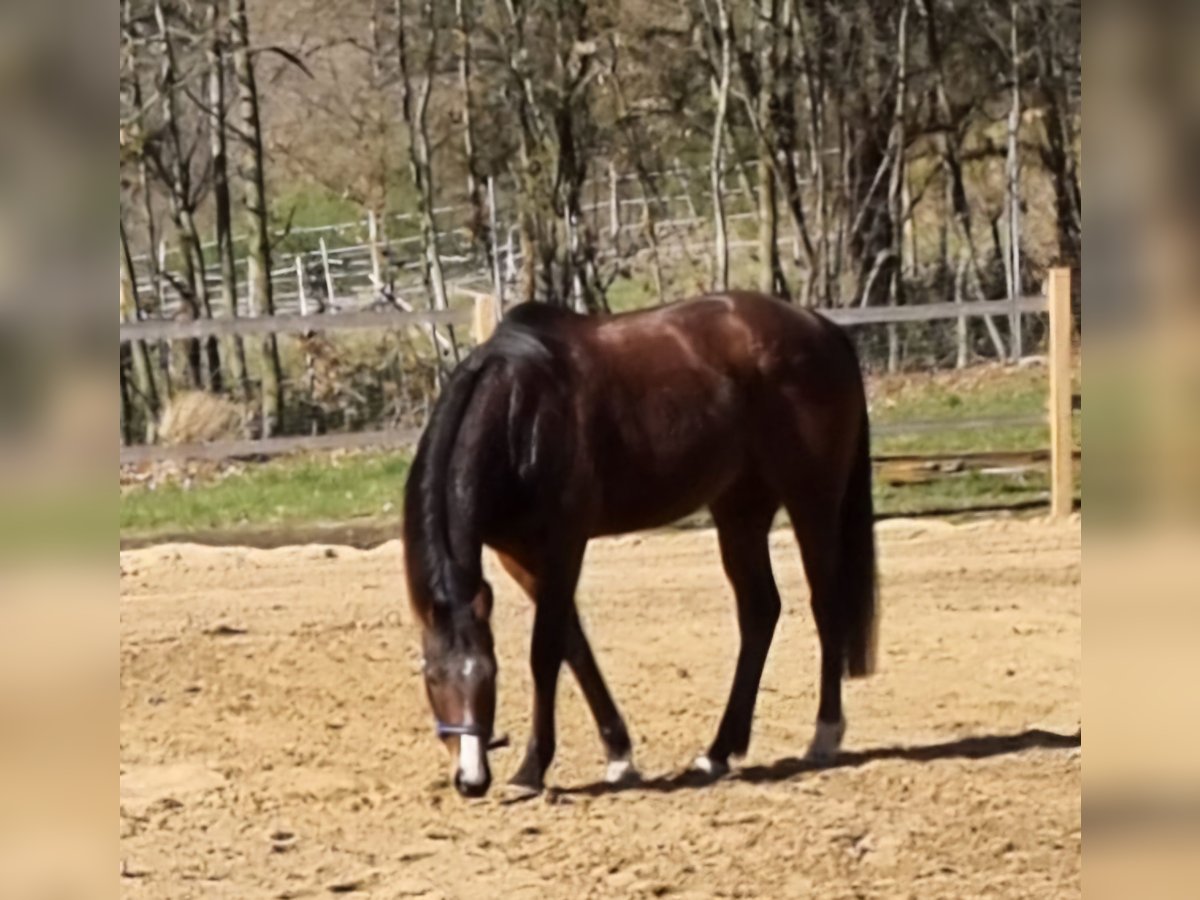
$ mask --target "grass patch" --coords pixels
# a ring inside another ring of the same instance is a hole
[[[240,467],[211,480],[171,481],[152,488],[136,487],[123,490],[120,503],[120,528],[122,533],[141,534],[163,531],[185,532],[252,526],[274,526],[321,522],[339,522],[362,517],[398,516],[409,464],[408,455],[396,453],[308,456],[282,459]]]
[[[398,518],[410,459],[406,453],[379,452],[292,457],[254,464],[242,464],[185,479],[170,479],[152,488],[135,484],[123,488],[120,503],[120,529],[125,536],[247,528],[272,528],[327,522]],[[917,420],[958,420],[1007,415],[1036,415],[1044,412],[1047,387],[1045,370],[982,366],[961,372],[884,376],[871,379],[869,389],[873,423],[877,425]],[[1045,499],[1049,486],[1044,468],[1019,473],[1000,475],[960,472],[923,483],[895,485],[876,478],[876,509],[881,516],[1016,505]],[[873,452],[925,454],[1037,449],[1049,446],[1046,427],[955,430],[875,437]]]

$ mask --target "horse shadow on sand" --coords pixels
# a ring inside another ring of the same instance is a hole
[[[643,791],[669,794],[678,791],[704,787],[719,781],[737,781],[754,784],[785,782],[810,772],[859,767],[875,761],[902,760],[921,763],[955,759],[976,760],[1016,754],[1035,749],[1069,750],[1081,747],[1081,731],[1065,734],[1039,729],[1028,729],[1017,733],[975,736],[931,744],[910,746],[890,746],[840,752],[831,762],[817,762],[797,757],[786,757],[766,765],[747,766],[723,775],[714,776],[697,771],[691,771],[615,784],[600,782],[556,789],[554,793],[564,796],[598,796],[626,791]]]

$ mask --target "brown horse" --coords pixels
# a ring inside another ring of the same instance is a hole
[[[532,738],[512,784],[525,791],[539,792],[555,751],[555,692],[562,661],[572,667],[600,730],[612,782],[633,776],[629,731],[607,689],[577,615],[574,595],[588,539],[663,525],[707,505],[716,525],[722,563],[736,595],[741,642],[731,693],[714,741],[695,765],[708,773],[726,772],[729,757],[746,753],[759,682],[781,606],[768,551],[768,531],[781,505],[788,513],[803,557],[822,654],[820,702],[810,756],[826,759],[838,751],[844,731],[840,680],[872,670],[876,611],[876,575],[867,412],[861,375],[852,344],[838,327],[816,314],[764,296],[734,291],[626,315],[586,317],[541,304],[514,307],[492,336],[457,368],[436,404],[414,460],[406,488],[404,534],[410,600],[423,628],[425,682],[438,733],[452,755],[456,788],[466,796],[481,796],[491,784],[487,758],[494,722],[497,669],[489,621],[493,592],[482,576],[481,549],[488,544],[536,604],[531,653],[534,696]]]

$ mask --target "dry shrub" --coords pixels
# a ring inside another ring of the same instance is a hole
[[[176,394],[162,414],[159,424],[159,438],[162,444],[173,445],[208,442],[236,438],[240,430],[242,415],[240,407],[226,398],[201,391],[189,391]]]

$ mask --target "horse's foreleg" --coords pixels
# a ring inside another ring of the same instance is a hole
[[[530,659],[534,686],[533,731],[524,759],[510,783],[519,790],[534,793],[540,792],[544,784],[544,776],[553,759],[556,746],[555,721],[555,701],[558,675],[567,650],[570,624],[574,614],[574,593],[583,556],[582,547],[576,551],[559,553],[539,572]]]
[[[607,760],[606,778],[611,784],[637,777],[632,762],[632,747],[627,727],[606,685],[576,611],[573,609],[567,627],[565,658],[578,682],[594,718],[604,747]],[[512,555],[501,553],[499,558],[503,566],[536,604],[538,595],[538,580],[531,564],[517,559]]]
[[[632,760],[632,746],[626,725],[602,677],[576,610],[573,609],[568,627],[566,658],[579,684],[595,720],[605,749],[607,759],[606,780],[614,784],[637,776]]]
[[[510,781],[512,786],[524,792],[539,793],[544,785],[544,775],[552,761],[556,747],[555,720],[555,702],[557,681],[565,647],[567,614],[558,604],[543,602],[537,605],[531,648],[531,664],[534,692],[533,715],[533,731],[522,763]]]

